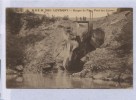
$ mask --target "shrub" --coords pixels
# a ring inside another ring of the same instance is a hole
[[[26,28],[24,29],[29,29],[37,27],[41,24],[42,24],[43,20],[42,22],[43,19],[41,19],[37,16],[33,16],[35,15],[31,16],[28,16],[25,18],[26,22]]]
[[[69,20],[69,16],[67,16],[69,15],[65,16],[61,19],[65,20]]]

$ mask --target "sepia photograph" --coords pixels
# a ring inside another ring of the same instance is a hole
[[[12,89],[133,89],[133,8],[6,8],[6,87]]]

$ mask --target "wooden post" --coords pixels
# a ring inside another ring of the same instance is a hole
[[[91,23],[92,27],[92,31],[93,29],[93,10],[92,13],[92,25]]]
[[[90,20],[91,22],[91,17],[92,17],[91,13],[91,9],[90,12]]]
[[[92,24],[93,20],[93,11],[92,10],[88,11],[90,12],[90,16],[89,27],[89,32],[90,34],[93,28],[93,22]]]

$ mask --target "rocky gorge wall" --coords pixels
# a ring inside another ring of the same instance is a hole
[[[109,80],[120,81],[124,81],[131,82],[132,84],[133,70],[133,21],[133,13],[129,11],[126,11],[119,13],[108,16],[109,17],[102,18],[94,22],[93,23],[94,29],[96,28],[100,28],[104,31],[105,35],[104,42],[98,49],[97,46],[95,51],[90,52],[83,57],[82,60],[85,63],[82,71],[78,73],[73,74],[73,76],[79,77],[89,77],[97,79]]]
[[[133,13],[130,11],[124,11],[119,13],[113,14],[109,16],[97,19],[93,23],[93,29],[91,33],[87,31],[86,25],[82,24],[77,25],[77,23],[72,21],[68,19],[50,18],[40,15],[21,15],[21,29],[15,34],[10,31],[12,28],[7,28],[7,67],[14,70],[19,66],[23,66],[23,73],[40,73],[47,72],[53,70],[59,70],[57,69],[64,70],[73,71],[72,77],[82,77],[97,78],[105,80],[118,80],[124,79],[122,80],[130,81],[132,78],[133,66],[132,68],[133,63],[132,58],[133,60],[133,45],[132,41],[133,41],[132,37],[133,31]],[[18,53],[13,55],[13,52],[18,52]],[[11,49],[12,46],[12,51]]]

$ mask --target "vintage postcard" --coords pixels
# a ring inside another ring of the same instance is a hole
[[[6,8],[6,87],[12,89],[16,88],[31,89],[82,89],[113,89],[117,88],[119,89],[123,88],[124,89],[133,88],[133,8]]]

